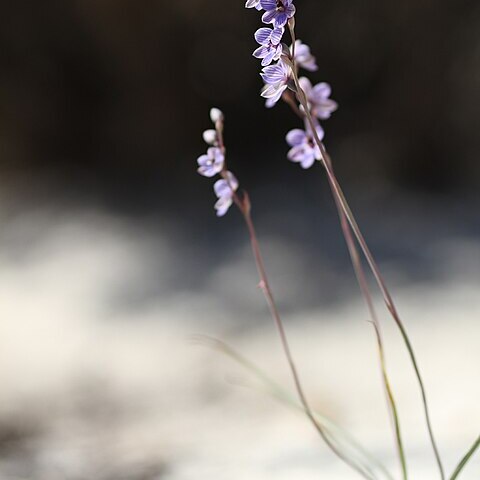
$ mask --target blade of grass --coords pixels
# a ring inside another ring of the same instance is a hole
[[[201,335],[197,335],[193,337],[196,342],[209,347],[225,355],[240,365],[264,385],[268,394],[284,404],[299,411],[305,412],[304,408],[282,387],[275,382],[256,365],[239,353],[228,344],[216,338]],[[388,480],[393,480],[393,477],[383,464],[376,459],[365,449],[347,432],[327,417],[317,412],[313,412],[319,423],[321,423],[332,441],[340,448],[346,443],[350,449],[354,451],[363,469],[373,475],[376,470],[380,471]]]
[[[465,466],[470,459],[478,448],[479,448],[480,444],[480,435],[476,440],[472,446],[462,459],[451,476],[450,475],[450,480],[455,480],[462,471]]]

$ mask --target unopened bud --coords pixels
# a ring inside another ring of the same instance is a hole
[[[223,113],[220,109],[216,108],[212,108],[210,111],[210,115],[211,121],[215,124],[217,124],[217,122],[223,122],[224,117]]]
[[[210,129],[203,132],[203,138],[206,144],[207,143],[209,145],[215,145],[215,144],[217,141],[217,134],[215,130],[211,129]]]

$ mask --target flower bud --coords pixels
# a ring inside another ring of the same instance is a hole
[[[215,124],[218,122],[223,122],[224,116],[222,111],[217,108],[212,108],[210,111],[210,115],[211,121]]]
[[[206,144],[207,143],[209,145],[215,145],[217,141],[217,134],[215,130],[211,129],[210,129],[203,132],[203,138]]]

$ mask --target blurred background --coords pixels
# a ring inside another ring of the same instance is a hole
[[[271,280],[291,338],[293,350],[313,405],[350,431],[399,476],[377,363],[373,335],[355,282],[324,173],[318,165],[307,172],[286,160],[285,133],[300,124],[284,104],[267,111],[259,94],[261,83],[253,33],[261,25],[259,12],[244,9],[243,1],[197,0],[45,0],[41,2],[3,2],[0,29],[0,479],[182,480],[199,479],[352,479],[356,476],[329,454],[305,419],[252,387],[251,377],[228,359],[189,340],[192,334],[209,334],[229,342],[290,391],[291,380],[261,294],[244,226],[235,210],[219,221],[214,215],[212,181],[196,175],[196,158],[206,150],[200,134],[210,126],[209,109],[214,105],[225,111],[229,164],[248,191]],[[479,136],[480,78],[480,4],[474,0],[408,0],[401,2],[366,0],[297,0],[297,35],[312,48],[320,67],[311,80],[329,82],[340,108],[325,125],[326,141],[340,180],[396,300],[417,352],[429,393],[433,420],[448,473],[475,439],[480,428],[480,305]],[[417,386],[398,335],[378,298],[387,342],[387,357],[398,402],[413,479],[438,479],[423,422]],[[465,469],[464,480],[480,478],[479,460]]]

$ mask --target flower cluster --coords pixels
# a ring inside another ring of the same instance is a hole
[[[216,129],[209,129],[203,132],[203,138],[209,147],[206,154],[202,155],[197,159],[198,167],[197,171],[200,175],[211,178],[219,175],[223,177],[216,181],[213,188],[217,198],[217,200],[214,207],[218,216],[224,216],[233,202],[235,193],[238,188],[238,182],[234,175],[226,169],[225,154],[225,148],[223,144],[223,133],[224,117],[222,112],[216,108],[212,108],[210,112],[210,117]]]
[[[282,42],[286,27],[290,28],[293,36],[295,8],[292,0],[247,0],[245,7],[263,11],[262,22],[272,26],[259,28],[254,35],[259,47],[253,52],[253,56],[261,60],[262,70],[260,74],[264,83],[261,94],[266,100],[266,107],[271,109],[282,97],[290,103],[300,101],[299,88],[303,91],[308,109],[314,123],[315,128],[310,127],[307,121],[305,130],[295,129],[289,132],[287,136],[287,143],[292,147],[288,154],[288,158],[294,162],[298,162],[304,169],[312,166],[315,160],[321,160],[322,156],[317,140],[321,141],[324,136],[324,131],[318,120],[327,120],[338,107],[337,103],[330,98],[331,90],[330,86],[323,82],[313,86],[309,79],[305,77],[298,78],[298,72],[300,68],[310,72],[318,71],[317,63],[308,46],[298,39],[289,47]],[[307,116],[304,108],[301,104],[297,110],[305,117]],[[297,100],[293,94],[288,89],[297,94]]]

